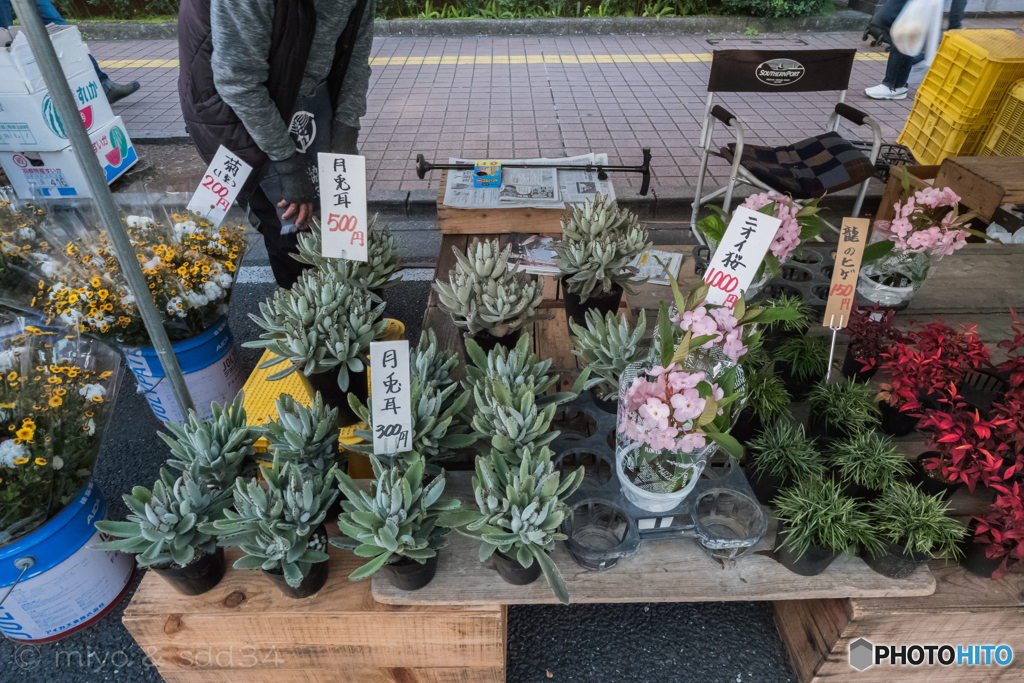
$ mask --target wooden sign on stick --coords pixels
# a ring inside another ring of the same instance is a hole
[[[847,326],[851,312],[856,304],[856,291],[859,273],[869,227],[869,220],[848,217],[843,219],[835,260],[823,326],[835,329],[841,329]]]

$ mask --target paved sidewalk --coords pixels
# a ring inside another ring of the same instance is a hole
[[[366,156],[371,192],[437,188],[439,173],[421,181],[416,178],[412,162],[418,152],[433,160],[456,156],[483,158],[557,156],[606,151],[612,163],[639,163],[641,146],[652,147],[656,190],[670,191],[695,185],[699,164],[698,143],[712,49],[777,48],[805,49],[853,47],[859,49],[846,102],[866,111],[881,123],[885,142],[895,142],[910,109],[915,88],[906,101],[880,102],[867,99],[862,90],[881,81],[887,55],[850,33],[737,36],[638,36],[463,38],[382,38],[374,41],[367,115],[362,120],[361,150]],[[93,53],[116,81],[140,80],[143,90],[114,107],[136,138],[185,136],[178,103],[176,45],[174,41],[92,42]],[[831,93],[726,96],[718,100],[746,121],[752,142],[773,145],[800,139],[823,129],[837,97]],[[966,22],[966,28],[1016,28],[1020,20],[983,19]],[[712,160],[710,184],[721,184],[729,170],[721,160]],[[616,186],[637,185],[638,181],[621,179]],[[724,145],[728,134],[723,132],[715,139]]]

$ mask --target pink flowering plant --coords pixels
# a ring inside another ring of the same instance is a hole
[[[778,273],[781,263],[797,248],[804,242],[819,236],[825,223],[817,214],[821,211],[817,198],[807,202],[802,206],[794,202],[792,198],[771,189],[770,191],[749,196],[740,206],[781,219],[781,223],[762,264],[755,275],[754,282],[758,281],[764,276],[765,267],[769,269],[773,278]],[[712,250],[721,242],[732,216],[718,207],[709,206],[713,213],[697,223],[697,227],[711,243]]]

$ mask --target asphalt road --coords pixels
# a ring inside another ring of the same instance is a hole
[[[508,683],[540,683],[550,681],[573,683],[770,683],[796,681],[766,603],[723,603],[548,606],[514,606],[509,609],[507,677]],[[151,662],[120,623],[123,604],[98,624],[51,645],[19,645],[2,638],[0,644],[0,681],[90,683],[104,681],[135,683],[163,681]],[[151,486],[169,452],[156,433],[161,428],[127,371],[95,474],[108,499],[108,518],[122,519],[127,512],[120,497],[136,485]],[[417,339],[429,289],[429,282],[404,282],[386,291],[387,315],[405,322],[409,340]],[[257,337],[258,327],[247,317],[274,289],[273,283],[238,284],[231,303],[230,323],[237,343]],[[267,265],[262,245],[255,241],[245,259],[245,266]],[[248,375],[258,359],[259,351],[240,348],[240,357]]]

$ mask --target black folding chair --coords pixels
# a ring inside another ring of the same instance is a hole
[[[695,227],[701,205],[724,194],[723,210],[729,211],[736,182],[791,195],[797,203],[861,184],[853,215],[859,214],[882,140],[878,123],[865,113],[844,103],[856,49],[830,50],[722,50],[714,51],[700,143],[703,150],[690,226]],[[832,91],[840,90],[838,101],[823,133],[792,144],[776,147],[745,144],[745,127],[738,117],[714,102],[714,93],[786,93]],[[710,155],[722,158],[732,164],[728,184],[706,196],[701,196]],[[873,134],[873,143],[868,156],[837,133],[840,116],[857,125],[869,125]],[[735,140],[717,151],[712,148],[716,121],[723,123]]]

